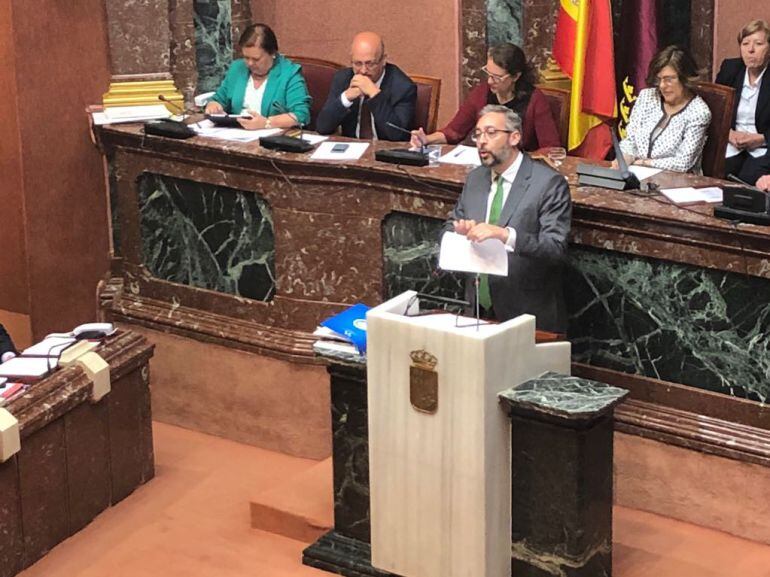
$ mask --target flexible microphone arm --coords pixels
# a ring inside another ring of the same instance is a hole
[[[177,110],[183,116],[187,114],[187,110],[176,103],[162,94],[159,94],[157,99],[169,105]]]

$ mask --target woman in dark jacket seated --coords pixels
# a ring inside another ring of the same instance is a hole
[[[753,185],[761,175],[770,172],[770,157],[768,145],[770,138],[770,81],[767,77],[766,73],[770,59],[770,28],[765,20],[754,20],[745,26],[738,36],[741,57],[723,60],[716,79],[717,83],[734,88],[736,93],[732,117],[732,122],[726,154],[725,174],[732,174]]]
[[[427,136],[422,128],[412,131],[412,146],[418,146],[422,144],[455,144],[464,140],[474,128],[481,108],[489,104],[501,104],[516,112],[523,121],[521,146],[524,150],[531,151],[541,148],[561,146],[558,130],[545,95],[534,86],[534,75],[521,48],[508,42],[489,48],[487,64],[481,69],[487,76],[487,82],[479,85],[470,92],[454,117],[446,126]]]

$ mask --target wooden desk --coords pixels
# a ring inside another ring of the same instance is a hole
[[[240,144],[196,137],[185,141],[143,136],[138,125],[99,127],[95,134],[109,162],[115,246],[112,278],[102,294],[102,306],[108,316],[167,332],[302,364],[315,364],[309,333],[322,318],[353,302],[377,303],[408,288],[456,296],[462,281],[449,275],[433,276],[438,229],[459,195],[468,169],[454,166],[402,167],[374,162],[372,147],[360,161],[341,163],[312,161],[309,156],[262,150],[256,143]],[[759,399],[770,397],[766,375],[770,360],[770,229],[752,225],[736,225],[711,217],[711,207],[677,208],[663,199],[576,185],[572,176],[573,220],[567,288],[575,373],[628,388],[639,398],[670,398],[674,406],[702,403],[701,413],[770,429],[770,415],[756,403],[724,403],[722,394]],[[664,187],[711,184],[717,181],[683,174],[662,173],[651,179]],[[702,402],[691,397],[694,389],[720,392],[715,401]],[[570,178],[577,160],[569,159],[561,169]],[[404,146],[379,142],[378,147]]]
[[[60,369],[45,379],[31,386],[27,393],[5,406],[19,421],[22,450],[0,465],[0,525],[3,529],[3,537],[0,541],[0,576],[11,576],[38,560],[57,544],[86,526],[103,510],[125,498],[138,486],[154,477],[148,362],[153,353],[153,347],[142,337],[129,331],[119,331],[95,351],[110,364],[111,391],[98,402],[89,402],[92,382],[78,365]]]

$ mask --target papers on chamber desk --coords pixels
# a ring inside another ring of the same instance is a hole
[[[19,356],[11,359],[0,365],[0,377],[5,377],[11,380],[18,380],[23,381],[40,379],[45,376],[58,365],[58,360],[54,358],[42,357],[27,357]]]
[[[457,145],[457,146],[439,158],[440,163],[477,166],[481,164],[477,148],[463,145]]]
[[[207,119],[189,125],[199,136],[239,142],[251,142],[257,140],[262,137],[274,135],[280,133],[282,129],[276,128],[253,130],[249,130],[237,128],[219,127]]]
[[[157,105],[131,106],[110,107],[101,112],[97,112],[92,114],[93,121],[95,125],[99,125],[119,123],[139,122],[149,120],[168,118],[172,116],[171,112],[163,104]]]
[[[77,341],[74,337],[64,336],[48,336],[42,341],[24,350],[21,355],[27,356],[48,357],[59,357],[64,350]]]
[[[661,189],[661,193],[673,203],[677,205],[688,205],[706,203],[719,203],[723,201],[723,192],[721,188],[717,187],[710,187],[697,189],[692,187]]]
[[[476,273],[482,273],[503,276],[508,276],[508,259],[505,245],[497,239],[489,239],[480,243],[469,241],[466,236],[451,232],[447,232],[442,236],[439,259],[439,268],[446,270]]]
[[[329,136],[322,135],[309,133],[302,133],[302,139],[312,145],[314,145],[325,141],[329,139]]]
[[[360,158],[369,146],[369,142],[351,142],[329,141],[323,141],[309,158],[316,160],[356,160]]]
[[[628,167],[630,172],[637,176],[640,181],[655,175],[663,171],[662,169],[650,167],[632,165]]]

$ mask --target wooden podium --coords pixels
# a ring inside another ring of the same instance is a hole
[[[449,314],[416,315],[420,308],[414,291],[408,291],[371,310],[367,316],[368,347],[367,364],[372,567],[406,577],[509,577],[511,569],[511,422],[499,405],[498,393],[549,371],[570,374],[570,345],[566,342],[535,344],[535,317],[525,315],[503,323],[477,326],[474,320]]]

